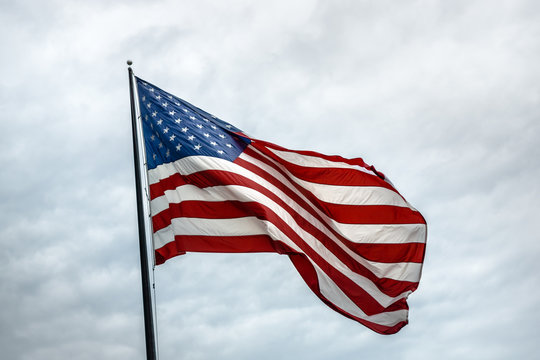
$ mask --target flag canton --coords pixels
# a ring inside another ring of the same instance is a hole
[[[233,161],[238,157],[249,143],[249,139],[241,135],[241,130],[194,106],[162,90],[155,86],[136,77],[137,82],[141,117],[147,164],[148,169],[152,169],[164,163],[169,163],[188,156],[211,156]]]

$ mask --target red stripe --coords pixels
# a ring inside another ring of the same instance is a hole
[[[189,201],[183,201],[180,203],[170,203],[168,208],[153,216],[152,218],[154,233],[170,225],[172,219],[184,217],[212,219],[229,219],[245,217],[252,214],[247,214],[242,201],[209,202],[191,200]]]
[[[175,240],[156,250],[156,263],[160,264],[173,257],[184,254],[187,252],[203,252],[238,253],[265,252],[273,252],[281,254],[287,254],[293,251],[280,241],[275,241],[266,235],[227,236],[217,237],[218,236],[176,235]]]
[[[177,172],[168,177],[163,179],[160,179],[159,182],[149,185],[150,199],[152,200],[161,196],[168,190],[172,190],[179,186],[189,183],[186,181],[184,176]]]
[[[420,213],[409,208],[386,205],[366,205],[360,206],[354,205],[336,204],[324,202],[316,199],[317,205],[321,208],[331,217],[337,222],[345,224],[424,224],[425,220]]]
[[[277,155],[263,148],[264,154],[270,157],[284,167],[293,175],[299,179],[315,183],[322,184],[346,186],[373,186],[382,187],[397,192],[390,184],[374,174],[369,174],[356,169],[343,168],[313,167],[305,167],[287,161],[281,158]]]
[[[397,263],[401,262],[422,263],[425,251],[425,243],[389,244],[376,244],[356,243],[348,241],[347,246],[366,259],[371,261],[387,263]]]

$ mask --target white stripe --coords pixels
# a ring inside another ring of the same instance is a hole
[[[168,203],[179,203],[182,201],[199,200],[203,201],[209,197],[216,201],[221,201],[234,200],[248,202],[253,201],[262,204],[266,206],[275,212],[277,216],[284,220],[292,229],[296,233],[315,251],[327,262],[362,288],[384,307],[388,306],[397,300],[408,295],[408,291],[403,293],[394,298],[387,295],[380,291],[376,285],[370,280],[354,272],[349,268],[319,241],[311,234],[300,227],[289,213],[273,201],[264,195],[253,189],[241,186],[232,185],[226,186],[218,186],[201,189],[192,185],[183,185],[173,190],[167,190],[162,198],[166,197]],[[406,263],[394,264],[386,264],[371,262],[371,268],[375,263],[379,267],[377,272],[394,276],[399,279],[404,276],[402,270],[409,270],[409,276],[415,279],[419,276],[410,270],[415,270],[417,264]],[[177,229],[173,224],[159,231],[165,232],[170,240],[170,228]],[[153,207],[154,201],[164,201],[158,198],[152,201],[151,206]],[[253,222],[260,219],[253,218]],[[159,244],[163,243],[160,237]],[[363,263],[368,263],[364,258]]]
[[[171,224],[176,235],[191,235],[214,236],[231,236],[254,235],[260,235],[267,234],[268,230],[261,221],[257,221],[257,217],[247,217],[227,219],[186,218],[186,217],[172,219]]]
[[[426,236],[426,224],[364,224],[360,225],[356,224],[344,224],[335,222],[336,226],[344,237],[355,243],[386,244],[424,243]]]
[[[247,177],[260,184],[277,195],[303,217],[335,242],[344,251],[356,261],[364,266],[379,278],[386,278],[417,282],[420,277],[422,265],[417,263],[389,264],[370,261],[360,256],[344,244],[333,234],[327,229],[328,224],[323,224],[279,189],[265,179],[238,165],[225,160],[212,157],[186,157],[174,163],[163,164],[150,171],[155,179],[166,178],[175,173],[188,174],[202,170],[222,170],[234,172]],[[172,192],[167,192],[167,196],[151,200],[151,212],[153,216],[168,207],[168,203],[179,203],[180,199],[188,200],[188,194],[184,194],[179,198]],[[294,191],[290,182],[269,166],[242,153],[241,158],[263,168],[277,177],[290,188]],[[194,191],[198,191],[200,197],[192,200],[213,201],[220,201],[208,194],[208,189],[200,189],[195,187]],[[307,201],[314,210],[331,224],[330,226],[338,224],[311,204],[302,194],[298,194]],[[225,200],[238,200],[237,194],[232,193]],[[257,201],[254,197],[244,201]],[[341,233],[339,225],[335,229]],[[362,225],[355,225],[362,228]],[[403,270],[408,270],[404,274]],[[247,193],[242,195],[246,197]]]
[[[200,171],[210,169],[221,169],[225,163],[231,163],[230,161],[208,156],[188,156],[190,157],[185,157],[174,162],[161,164],[155,168],[148,171],[149,183],[151,185],[156,183],[177,173],[188,175]]]
[[[386,188],[374,186],[347,186],[320,184],[306,181],[298,178],[289,173],[290,178],[299,185],[310,192],[320,200],[330,203],[348,205],[387,205],[403,207],[410,207],[405,200],[396,192]]]
[[[361,166],[357,165],[351,165],[347,163],[328,160],[323,158],[308,155],[304,155],[291,151],[282,151],[266,147],[266,148],[277,156],[286,161],[299,166],[314,168],[340,168],[351,169],[363,172],[373,176],[379,177],[371,171]]]
[[[280,231],[278,228],[268,221],[264,221],[254,217],[249,217],[226,219],[183,218],[172,219],[171,225],[166,228],[161,229],[154,234],[159,241],[156,241],[156,249],[163,247],[168,243],[174,241],[174,235],[194,235],[217,236],[231,236],[254,235],[269,235],[272,239],[281,241],[293,249],[294,251],[301,252],[297,245]]]

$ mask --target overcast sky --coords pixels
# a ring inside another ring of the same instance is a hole
[[[126,59],[133,59],[135,74],[243,129],[247,134],[293,149],[305,149],[363,159],[385,173],[408,200],[423,213],[428,223],[428,243],[423,276],[418,290],[410,296],[410,323],[396,335],[381,336],[327,308],[306,286],[286,256],[274,254],[190,254],[173,259],[155,269],[160,359],[540,359],[537,343],[540,318],[540,236],[536,228],[540,211],[540,6],[537,1],[243,1],[1,1],[0,114],[0,350],[2,359],[144,359],[144,339]]]

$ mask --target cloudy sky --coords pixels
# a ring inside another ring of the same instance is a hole
[[[174,259],[155,269],[160,359],[539,359],[540,351],[536,345],[540,315],[540,236],[536,228],[540,206],[540,5],[535,1],[326,1],[304,0],[270,1],[1,1],[0,69],[0,348],[4,359],[144,359],[144,339],[126,59],[133,59],[135,74],[241,128],[248,134],[291,148],[362,158],[389,176],[400,191],[428,220],[428,245],[421,287],[409,298],[411,323],[395,336],[381,336],[329,309],[309,290],[286,257],[275,254],[191,254]]]

